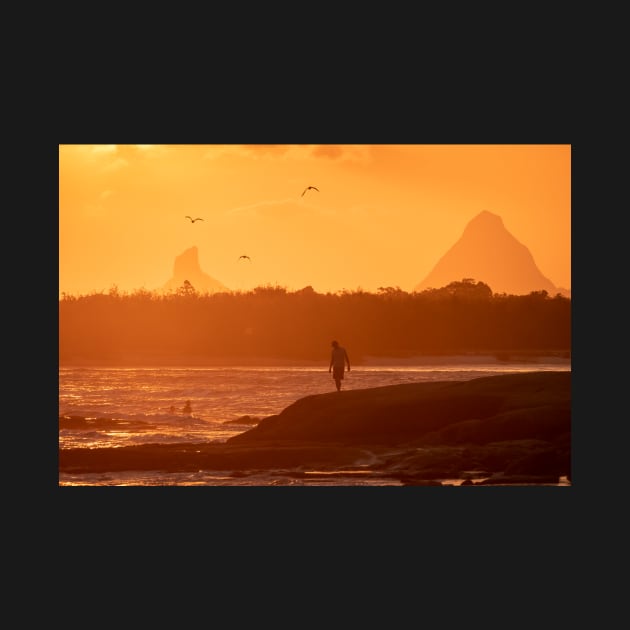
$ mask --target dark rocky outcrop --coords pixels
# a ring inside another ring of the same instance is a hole
[[[258,425],[229,439],[223,444],[190,444],[152,445],[99,449],[68,449],[59,451],[59,471],[76,473],[131,470],[195,471],[204,469],[230,471],[235,475],[245,475],[257,470],[284,470],[296,477],[313,473],[308,469],[317,468],[321,474],[344,470],[387,476],[405,485],[439,485],[441,479],[463,479],[466,485],[556,483],[561,476],[571,479],[571,372],[532,372],[486,377],[456,382],[415,383],[308,396],[297,401],[278,414],[261,420]]]
[[[570,372],[533,372],[479,378],[467,381],[412,383],[358,390],[350,390],[310,396],[300,399],[275,416],[264,419],[255,427],[228,440],[226,444],[251,444],[263,442],[303,441],[338,444],[395,446],[403,444],[421,446],[445,444],[456,445],[468,443],[484,444],[491,442],[534,438],[548,441],[570,432]]]

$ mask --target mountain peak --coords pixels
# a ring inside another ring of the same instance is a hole
[[[504,293],[516,295],[545,290],[551,295],[568,292],[554,286],[552,282],[541,273],[527,247],[522,244],[506,229],[500,216],[487,210],[483,210],[466,225],[461,237],[438,262],[432,270],[413,290],[420,291],[431,288],[441,288],[453,282],[468,278],[487,284],[494,293]]]
[[[199,264],[198,255],[198,249],[196,246],[192,246],[174,259],[173,274],[176,278],[190,272],[191,273],[196,274],[202,271]]]
[[[191,284],[194,289],[200,292],[217,292],[230,291],[222,283],[203,272],[200,266],[198,256],[198,247],[192,246],[175,258],[173,269],[173,276],[163,286],[163,291],[176,290],[182,286],[186,280]]]
[[[483,210],[477,215],[468,223],[468,227],[479,224],[490,225],[495,224],[500,227],[503,227],[503,223],[502,218],[498,215],[487,210]]]

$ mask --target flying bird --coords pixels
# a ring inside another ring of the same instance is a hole
[[[186,215],[185,218],[189,218],[192,224],[193,223],[199,220],[203,221],[203,218],[200,218],[198,217],[194,219],[190,216],[188,215]]]
[[[305,196],[304,195],[307,191],[311,189],[316,191],[319,192],[319,189],[313,186],[308,186],[308,187],[304,189],[301,196]]]
[[[243,259],[247,259],[251,264],[251,258],[247,255],[241,255],[238,260]]]

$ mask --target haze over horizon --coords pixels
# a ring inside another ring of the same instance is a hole
[[[500,216],[506,229],[529,249],[540,271],[556,286],[571,289],[571,145],[359,145],[59,145],[59,294],[85,294],[117,288],[121,291],[158,290],[172,277],[174,259],[190,247],[197,247],[201,269],[232,290],[250,290],[258,286],[277,285],[294,291],[309,286],[321,293],[360,289],[372,292],[385,285],[412,291],[459,238],[469,221],[484,210]]]

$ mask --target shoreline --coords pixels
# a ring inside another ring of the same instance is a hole
[[[176,367],[328,367],[328,357],[320,359],[287,359],[275,357],[202,357],[184,356],[176,358],[164,357],[126,356],[113,359],[77,357],[71,359],[59,360],[59,367],[65,368],[84,367],[160,367],[165,368]],[[405,366],[423,366],[460,364],[467,365],[491,364],[499,367],[508,363],[530,363],[534,365],[541,363],[552,363],[560,365],[571,365],[571,353],[562,351],[551,352],[531,351],[514,351],[467,353],[447,355],[418,355],[407,357],[365,355],[352,361],[353,367]]]

